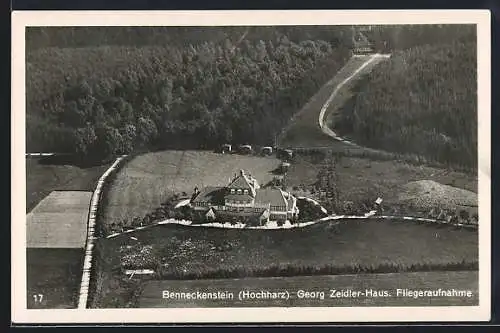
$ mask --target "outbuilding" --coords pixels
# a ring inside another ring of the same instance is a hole
[[[242,154],[251,154],[253,150],[252,151],[252,146],[247,144],[246,144],[239,146],[239,152]]]
[[[273,148],[269,146],[264,146],[266,147],[262,147],[261,152],[262,155],[267,156],[272,154],[273,152]]]
[[[286,162],[282,162],[280,166],[280,169],[281,173],[286,173],[288,170],[290,166],[290,163]]]
[[[229,153],[231,153],[232,149],[232,145],[230,144],[223,144],[221,148],[221,150],[222,154]]]

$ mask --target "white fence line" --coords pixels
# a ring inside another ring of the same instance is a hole
[[[274,224],[270,224],[263,226],[248,226],[242,223],[233,224],[227,223],[205,223],[201,224],[193,223],[188,220],[167,219],[152,224],[127,230],[123,232],[110,234],[104,238],[109,239],[133,232],[161,225],[172,224],[183,225],[191,227],[211,228],[230,229],[242,229],[265,230],[277,230],[299,228],[305,227],[319,223],[336,220],[349,219],[382,219],[386,220],[397,219],[415,221],[426,222],[444,225],[466,228],[472,229],[476,229],[479,227],[474,224],[450,223],[444,220],[406,216],[380,215],[375,215],[376,211],[371,211],[363,215],[332,215],[313,221],[297,223],[293,224],[287,223],[281,226]]]
[[[54,153],[46,153],[38,152],[36,153],[27,153],[24,155],[30,157],[45,156],[53,156],[58,154]]]
[[[100,178],[94,191],[92,197],[89,213],[87,231],[87,236],[84,260],[82,276],[80,287],[78,305],[79,310],[87,307],[87,304],[92,265],[94,242],[96,238],[94,234],[95,232],[96,214],[100,198],[103,185],[110,173],[114,171],[120,163],[127,155],[122,155],[121,157],[117,158],[113,164],[104,173]]]

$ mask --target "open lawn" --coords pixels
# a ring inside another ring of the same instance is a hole
[[[396,195],[399,187],[413,181],[424,180],[432,180],[445,185],[449,185],[477,193],[477,177],[459,172],[425,166],[417,166],[399,161],[376,161],[364,158],[342,156],[336,167],[337,180],[336,187],[338,191],[340,201],[356,201],[368,199],[373,201],[379,195],[388,203],[393,203],[397,201]],[[296,156],[287,174],[287,184],[292,193],[294,187],[300,186],[311,187],[317,180],[317,176],[321,166],[321,161],[312,159],[306,156]]]
[[[87,231],[87,223],[92,192],[78,191],[54,191],[42,200],[31,212],[27,214],[27,241],[26,246],[30,248],[84,248],[85,246]]]
[[[27,308],[76,308],[77,299],[82,267],[83,253],[83,247],[85,243],[87,220],[91,193],[94,189],[99,178],[108,166],[106,165],[82,168],[76,166],[59,164],[49,164],[46,159],[34,158],[26,158],[27,241],[27,255]],[[76,192],[54,192],[52,197],[47,197],[52,191],[78,191]]]
[[[107,195],[107,202],[104,208],[104,216],[103,223],[108,224],[114,221],[119,222],[125,219],[130,222],[134,217],[143,217],[158,207],[172,194],[185,192],[191,196],[195,187],[201,188],[205,186],[219,186],[226,185],[234,175],[242,168],[256,178],[262,185],[272,180],[273,176],[271,172],[279,166],[280,161],[273,157],[263,157],[221,154],[205,151],[162,151],[144,154],[136,157],[123,166],[116,176]]]
[[[118,268],[151,268],[157,271],[159,279],[225,278],[304,275],[349,274],[360,272],[380,273],[419,270],[459,269],[463,266],[470,270],[478,262],[478,239],[477,232],[443,226],[416,224],[411,222],[379,220],[345,220],[336,229],[327,224],[318,224],[302,229],[271,231],[191,228],[177,225],[165,225],[134,233],[132,239],[130,234],[111,239],[100,239],[96,249],[98,258],[106,262],[106,284],[98,298],[99,307],[131,306],[130,296],[138,291],[124,288],[123,284],[137,288],[141,285],[126,278]],[[129,255],[131,251],[139,255],[134,258]]]
[[[44,164],[42,160],[38,158],[26,158],[26,188],[27,212],[31,211],[41,200],[51,192],[56,190],[77,191],[93,191],[99,178],[107,169],[108,165],[104,165],[85,168],[81,168],[70,165],[66,165]]]
[[[82,270],[82,264],[87,232],[87,221],[92,193],[83,191],[55,191],[46,196],[26,217],[26,239],[27,255],[26,259],[27,277],[27,308],[75,308]]]
[[[263,306],[290,307],[313,306],[443,306],[478,305],[478,271],[449,271],[447,272],[427,272],[405,273],[338,275],[284,277],[204,280],[164,281],[151,281],[145,282],[137,306],[143,308],[194,307],[228,307],[239,306],[244,307]],[[471,291],[472,297],[453,296],[449,297],[403,297],[401,291],[398,296],[397,289],[426,290],[438,290],[438,288]],[[163,290],[169,293],[188,292],[204,292],[208,293],[227,292],[226,295],[233,295],[233,299],[205,299],[193,300],[169,298],[163,298]],[[288,292],[289,299],[239,299],[240,291],[258,292],[262,291],[277,292]],[[361,292],[358,297],[333,298],[332,290],[351,290],[355,292]],[[316,292],[317,298],[303,298],[304,291]],[[373,296],[386,291],[388,297],[381,297]]]

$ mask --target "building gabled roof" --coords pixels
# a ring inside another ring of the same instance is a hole
[[[229,188],[242,189],[246,189],[251,190],[252,188],[249,181],[248,180],[244,175],[240,175],[233,179],[233,180],[228,186]]]
[[[248,201],[253,199],[253,197],[251,195],[247,194],[227,194],[225,197],[225,199],[232,200]]]
[[[192,200],[192,203],[201,202],[206,202],[214,204],[222,204],[224,203],[224,199],[225,189],[222,187],[206,187],[202,189],[201,189],[200,193]]]
[[[257,192],[255,200],[256,203],[263,204],[268,204],[268,203],[272,206],[287,206],[287,203],[280,189],[266,188],[265,189],[261,189]]]
[[[205,216],[208,218],[215,218],[216,216],[214,211],[211,207],[206,213]]]
[[[257,184],[256,180],[245,174],[243,170],[240,170],[240,174],[231,181],[230,184],[226,187],[230,188],[246,190],[247,188],[254,198],[256,194],[255,190],[257,186]]]

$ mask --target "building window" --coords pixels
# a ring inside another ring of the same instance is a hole
[[[242,194],[242,190],[240,189],[238,189],[237,192],[238,194]]]
[[[230,189],[230,193],[233,194],[235,194],[235,189]]]
[[[245,189],[244,192],[244,194],[248,194],[248,189]]]

